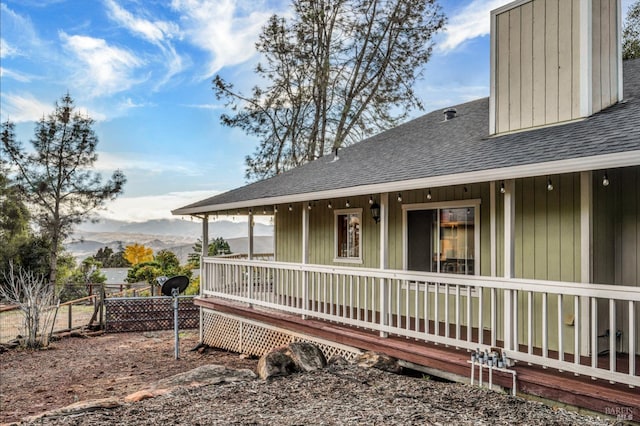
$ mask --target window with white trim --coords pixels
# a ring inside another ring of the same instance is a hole
[[[335,210],[335,239],[336,243],[335,252],[335,261],[360,262],[362,258],[361,251],[361,225],[362,209],[352,209],[348,210]]]

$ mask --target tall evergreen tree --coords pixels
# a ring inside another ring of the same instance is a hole
[[[110,180],[103,184],[101,174],[91,170],[97,158],[96,149],[98,138],[92,128],[94,121],[89,117],[81,114],[75,109],[73,100],[68,93],[60,99],[52,113],[37,122],[31,143],[34,150],[26,150],[16,138],[13,123],[8,121],[2,124],[2,146],[16,170],[15,180],[32,212],[32,218],[39,225],[40,231],[51,243],[49,258],[50,267],[49,282],[55,283],[57,260],[63,240],[69,235],[73,225],[88,219],[91,213],[122,193],[126,180],[124,174],[118,170],[113,173]]]
[[[248,179],[260,179],[277,174],[322,156],[331,151],[396,125],[405,118],[411,109],[423,107],[413,90],[414,83],[421,77],[432,50],[432,36],[444,26],[445,19],[436,0],[293,0],[294,14],[290,19],[274,15],[263,29],[256,46],[263,59],[255,71],[267,87],[254,87],[249,95],[243,95],[219,75],[213,79],[214,91],[218,99],[224,99],[233,113],[220,116],[224,125],[238,128],[259,139],[259,145],[254,154],[246,158],[246,175]]]

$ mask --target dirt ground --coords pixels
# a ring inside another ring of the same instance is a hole
[[[32,351],[15,349],[0,354],[0,424],[19,420],[25,417],[68,405],[78,401],[115,396],[121,397],[144,388],[148,383],[207,364],[222,364],[230,367],[255,369],[258,360],[240,358],[238,354],[208,348],[205,352],[189,351],[197,345],[198,337],[197,331],[180,332],[180,360],[174,360],[174,331],[159,331],[157,332],[106,334],[94,337],[71,337],[54,341],[47,350]]]

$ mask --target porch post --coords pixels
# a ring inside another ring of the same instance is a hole
[[[514,278],[514,259],[515,215],[515,180],[512,179],[505,181],[504,208],[504,278]],[[511,351],[518,343],[513,341],[514,330],[518,325],[513,323],[518,319],[513,317],[513,299],[512,290],[506,288],[504,291],[503,332],[504,348]]]
[[[304,265],[308,264],[309,260],[309,209],[303,206],[302,211],[302,244],[301,263]],[[309,310],[308,289],[308,271],[303,266],[302,273],[302,294],[303,308],[305,313]],[[306,319],[308,315],[303,314],[301,319]]]
[[[592,267],[591,263],[592,253],[592,243],[591,239],[592,227],[592,171],[580,172],[580,197],[581,202],[580,213],[580,232],[581,250],[580,254],[581,262],[580,279],[582,283],[590,283],[592,279]],[[589,354],[590,342],[590,338],[589,327],[590,321],[589,298],[583,295],[580,299],[580,304],[579,313],[574,313],[574,323],[576,327],[580,327],[577,334],[581,342],[576,342],[576,348],[581,352],[578,354]],[[597,330],[593,330],[593,336],[597,335]]]
[[[253,218],[252,211],[250,208],[247,215],[248,237],[247,258],[250,262],[253,258],[253,250],[254,246],[253,229]],[[248,286],[247,284],[248,298],[253,299],[254,282],[253,269],[253,265],[248,265],[247,270]]]
[[[252,260],[253,259],[254,249],[254,239],[253,230],[254,226],[253,221],[253,215],[251,210],[249,210],[247,222],[248,226],[248,244],[247,251],[248,255],[247,256],[248,260]]]
[[[490,245],[491,249],[490,258],[490,273],[492,277],[497,276],[497,249],[496,232],[497,228],[496,207],[496,182],[491,180],[490,185]]]
[[[381,193],[380,198],[380,270],[387,270],[389,265],[388,240],[388,211],[389,193]],[[388,303],[388,284],[386,280],[381,278],[380,281],[380,317],[381,325],[389,325],[388,311],[387,309]],[[380,337],[388,337],[388,333],[380,330]]]
[[[208,230],[208,214],[203,215],[202,230],[202,248],[201,253],[202,257],[204,257],[208,256],[208,244],[209,246],[208,235],[209,231]],[[202,266],[202,261],[201,264]]]
[[[201,249],[200,270],[200,284],[199,295],[202,296],[204,287],[208,285],[208,277],[206,273],[206,269],[204,259],[208,254],[208,233],[209,235],[208,226],[208,214],[204,214],[202,221],[202,245]],[[204,319],[203,310],[199,308],[199,342],[203,343],[203,333]]]

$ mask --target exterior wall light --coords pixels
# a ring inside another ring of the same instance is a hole
[[[348,199],[347,200],[345,205],[347,209],[348,208],[350,207],[350,203]]]
[[[500,187],[500,193],[503,194],[506,192],[505,186],[504,182],[501,182]]]
[[[427,194],[426,196],[427,200],[431,200],[432,198],[431,190],[429,189]]]
[[[330,199],[328,203],[328,208],[331,209],[332,209],[332,202]]]
[[[370,207],[372,218],[374,219],[375,223],[378,223],[380,219],[380,208],[379,204],[374,201],[371,205]]]
[[[402,194],[400,193],[398,193],[397,197],[397,201],[401,203],[402,201]]]
[[[602,183],[603,186],[605,187],[609,186],[610,182],[608,178],[608,176],[606,172],[605,172],[603,176]]]
[[[289,203],[288,210],[290,211],[294,210],[293,209],[292,205],[290,204]]]
[[[549,191],[553,191],[554,187],[550,178],[549,177],[547,184],[547,190]]]

